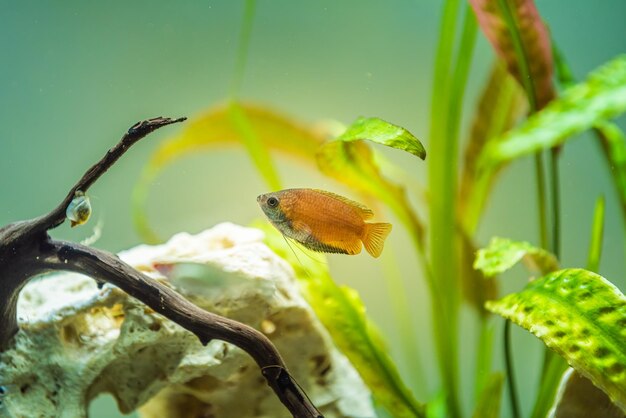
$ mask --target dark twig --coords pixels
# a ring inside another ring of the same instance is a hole
[[[134,143],[156,129],[185,119],[156,118],[138,123],[130,128],[118,144],[114,147],[96,164],[88,170],[82,178],[70,191],[62,203],[48,214],[32,220],[13,223],[0,229],[0,351],[9,348],[13,337],[17,333],[16,306],[19,292],[32,277],[46,272],[63,270],[76,272],[113,284],[144,303],[159,313],[194,333],[204,345],[215,338],[234,344],[248,353],[256,361],[269,385],[294,417],[311,418],[322,417],[292,376],[274,345],[261,333],[242,323],[202,310],[168,287],[143,275],[113,255],[106,252],[75,243],[52,240],[46,232],[65,221],[65,210],[77,191],[85,192]]]
[[[44,230],[48,230],[56,227],[65,221],[65,210],[75,195],[76,191],[86,192],[91,185],[103,174],[134,144],[152,132],[160,128],[168,125],[186,120],[185,117],[175,119],[159,117],[151,119],[139,122],[132,126],[122,138],[117,145],[110,149],[104,157],[90,168],[69,192],[63,201],[53,210],[49,213],[35,220],[35,226]]]

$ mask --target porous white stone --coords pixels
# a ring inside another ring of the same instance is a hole
[[[184,418],[191,417],[239,418],[254,417],[278,418],[290,416],[267,385],[257,366],[247,354],[234,346],[215,339],[203,347],[195,336],[109,284],[98,290],[94,281],[82,275],[65,273],[47,276],[29,283],[21,293],[18,305],[19,332],[12,347],[0,355],[0,417],[45,417],[77,418],[86,416],[89,402],[100,393],[110,392],[123,413],[139,408],[144,417]],[[348,360],[334,347],[328,334],[300,294],[291,267],[263,244],[261,231],[225,223],[196,235],[180,233],[161,246],[140,246],[119,254],[122,259],[144,273],[171,286],[200,307],[248,324],[264,332],[278,348],[292,373],[326,417],[374,417],[370,394]]]

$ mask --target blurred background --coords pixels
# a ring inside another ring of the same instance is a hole
[[[4,55],[0,67],[0,225],[40,215],[55,206],[79,177],[137,120],[161,115],[193,117],[226,100],[233,74],[244,6],[244,1],[132,2],[47,2],[2,0],[0,4],[0,47]],[[240,93],[241,100],[262,104],[307,123],[331,118],[348,124],[359,116],[377,116],[407,128],[428,147],[429,107],[441,1],[351,2],[257,1],[247,64]],[[406,233],[397,227],[388,239],[388,249],[378,261],[365,254],[353,257],[329,256],[329,264],[335,280],[359,290],[371,317],[384,331],[392,356],[419,400],[424,401],[434,396],[438,383],[432,343],[426,287]],[[164,238],[178,231],[197,232],[225,220],[245,225],[262,216],[254,198],[268,189],[242,149],[231,148],[216,152],[195,154],[169,165],[151,186],[148,215],[151,226]],[[617,200],[597,145],[589,135],[582,135],[565,146],[561,162],[563,266],[585,267],[595,197],[604,193],[608,202],[601,273],[624,290],[624,242]],[[537,5],[578,79],[614,56],[626,52],[626,4],[623,0],[571,1],[539,1]],[[90,191],[94,213],[88,226],[71,230],[66,223],[52,233],[57,238],[79,240],[91,235],[97,220],[103,221],[102,237],[94,246],[115,252],[141,243],[130,214],[132,190],[148,157],[162,141],[182,129],[174,125],[152,135],[132,149]],[[535,210],[534,173],[531,157],[513,163],[500,176],[478,232],[481,246],[494,235],[538,243]],[[385,272],[397,265],[409,291],[421,361],[429,379],[420,385],[399,346],[400,336],[394,323]],[[514,329],[513,341],[523,411],[531,408],[543,347],[523,330]],[[464,133],[495,55],[480,33],[465,100]],[[288,159],[277,159],[284,187],[316,187],[351,195],[338,184]],[[380,149],[387,157],[412,175],[406,182],[415,197],[426,184],[428,158],[425,163],[399,151]],[[461,326],[463,385],[471,385],[474,353],[473,311],[465,309]],[[91,418],[119,416],[111,398],[101,397],[91,405]],[[502,293],[521,289],[528,276],[521,267],[508,274]],[[469,411],[473,391],[462,389],[464,408]],[[414,202],[425,220],[424,203]],[[389,212],[379,217],[395,222]]]

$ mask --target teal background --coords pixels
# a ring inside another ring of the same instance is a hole
[[[0,0],[0,95],[0,224],[41,215],[56,205],[75,181],[137,120],[155,116],[193,116],[226,99],[232,77],[243,8],[243,1],[164,2],[146,1],[120,2],[53,2]],[[327,117],[348,123],[360,115],[377,116],[408,128],[428,146],[429,105],[441,3],[436,1],[344,2],[258,1],[241,98],[267,105],[308,123]],[[336,279],[359,290],[371,316],[385,332],[391,353],[420,401],[432,398],[438,386],[431,336],[427,292],[406,233],[397,227],[389,238],[387,254],[379,261],[365,255],[354,257],[331,256],[328,261]],[[197,232],[224,220],[244,224],[262,216],[254,197],[268,190],[242,150],[192,155],[168,167],[152,186],[148,216],[157,231],[165,237],[179,231]],[[563,266],[584,266],[595,197],[603,193],[607,200],[607,221],[601,272],[624,290],[624,242],[618,206],[608,171],[590,134],[571,140],[562,153]],[[623,0],[583,1],[538,1],[538,7],[578,78],[626,49],[626,4]],[[102,219],[105,230],[95,246],[116,252],[141,242],[130,220],[130,195],[146,160],[159,143],[182,127],[168,127],[135,146],[91,190],[94,220]],[[481,245],[494,235],[537,242],[533,170],[530,158],[514,162],[501,175],[479,231]],[[397,259],[410,296],[421,360],[429,379],[420,385],[400,347],[383,270]],[[524,331],[514,330],[515,357],[523,411],[527,414],[533,402],[542,346]],[[465,105],[465,128],[494,57],[485,39],[479,34]],[[467,413],[471,407],[474,335],[474,314],[467,308],[462,316],[463,403]],[[284,187],[318,187],[349,194],[337,184],[289,161],[278,161]],[[408,155],[384,149],[386,156],[411,173],[412,190],[426,184],[426,164]],[[78,240],[92,234],[93,220],[88,226],[71,230],[66,223],[52,233],[55,237]],[[527,278],[521,268],[506,276],[503,292],[518,290]],[[92,405],[90,417],[113,417],[111,401],[98,400]],[[499,363],[501,349],[494,348]]]

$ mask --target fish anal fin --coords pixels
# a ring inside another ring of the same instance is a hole
[[[332,253],[354,255],[360,253],[362,248],[361,242],[358,239],[351,242],[341,242],[337,241],[321,242],[311,235],[307,240],[301,243],[307,248],[314,251],[326,253]]]
[[[363,220],[366,220],[372,218],[374,214],[372,210],[366,206],[358,202],[356,202],[343,196],[324,190],[317,189],[313,189],[314,191],[329,197],[333,198],[346,204],[355,209],[359,214]]]
[[[363,239],[363,243],[368,253],[376,258],[379,257],[383,249],[385,240],[391,231],[392,225],[388,223],[366,223]]]
[[[359,254],[362,249],[362,245],[360,240],[356,239],[351,242],[329,242],[329,245],[335,248],[338,248],[344,251],[345,254],[354,255]]]

